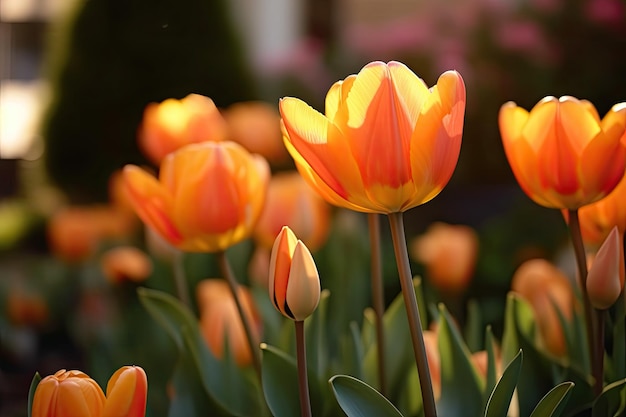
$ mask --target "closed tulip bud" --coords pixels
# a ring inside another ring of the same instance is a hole
[[[572,210],[597,201],[611,192],[624,175],[626,155],[626,144],[622,139],[626,131],[626,103],[616,104],[601,120],[593,104],[587,101],[568,96],[557,98],[549,96],[543,99],[529,112],[512,102],[502,105],[499,114],[499,125],[505,152],[512,170],[518,182],[527,195],[537,203],[545,207]]]
[[[32,417],[100,417],[106,401],[104,393],[98,384],[83,372],[75,370],[68,371],[60,370],[54,374],[43,378],[37,386],[32,405]]]
[[[617,227],[614,227],[596,254],[592,262],[586,281],[586,287],[590,302],[596,309],[608,309],[616,302],[620,295],[624,286],[624,259],[623,242],[622,237],[618,231]]]
[[[269,296],[274,305],[283,315],[296,321],[301,321],[312,314],[319,303],[321,290],[318,272],[312,256],[308,249],[294,234],[286,225],[277,236],[273,247],[270,259],[269,290]]]
[[[457,71],[447,71],[440,76],[436,85],[430,88],[404,64],[397,62],[372,62],[362,68],[360,72],[334,84],[327,93],[324,114],[318,112],[299,99],[287,97],[280,101],[284,141],[300,172],[316,191],[331,204],[361,212],[386,214],[405,211],[428,201],[437,196],[448,182],[456,166],[460,150],[466,99],[465,84]]]
[[[188,144],[209,141],[219,141],[226,140],[228,134],[227,126],[220,112],[210,98],[195,94],[191,94],[180,100],[171,98],[159,103],[151,103],[145,109],[138,135],[139,146],[147,157],[158,166],[168,154],[175,151]]]
[[[264,206],[267,185],[270,176],[268,162],[260,156],[251,154],[237,143],[227,142],[208,142],[188,145],[169,155],[161,165],[158,179],[137,166],[127,165],[124,169],[125,183],[135,210],[142,220],[173,245],[182,250],[192,252],[215,252],[222,251],[250,236]]]
[[[145,417],[147,394],[147,378],[145,372],[141,367],[135,366],[124,366],[116,371],[109,380],[107,385],[106,400],[104,408],[101,417]]]

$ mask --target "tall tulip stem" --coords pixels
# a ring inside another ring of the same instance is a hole
[[[308,381],[306,357],[305,337],[304,328],[304,321],[300,320],[294,321],[296,334],[297,363],[299,386],[299,394],[301,414],[302,417],[311,417],[312,415],[310,400]]]
[[[380,223],[379,214],[368,214],[368,220],[371,255],[371,278],[372,302],[375,314],[375,322],[377,345],[379,384],[380,392],[386,396],[385,355],[385,342],[383,321],[384,307],[384,288],[382,276],[381,246],[380,241]]]
[[[191,304],[189,296],[187,283],[184,265],[184,260],[185,252],[181,251],[176,251],[173,262],[173,278],[177,295],[179,299],[186,307],[190,308]]]
[[[408,319],[415,358],[417,367],[421,390],[424,409],[425,417],[437,417],[432,383],[430,375],[418,306],[413,286],[405,235],[403,217],[402,212],[397,213],[391,213],[388,215],[402,292]]]
[[[216,254],[221,271],[227,282],[236,304],[237,309],[244,329],[251,354],[254,367],[260,382],[261,380],[261,366],[259,345],[253,336],[248,318],[244,312],[239,294],[237,282],[229,262],[224,251],[221,251]]]
[[[578,212],[577,208],[568,211],[569,219],[569,229],[577,263],[579,285],[583,300],[585,323],[592,375],[595,379],[594,386],[594,391],[598,396],[602,390],[603,380],[603,359],[604,349],[603,340],[599,337],[601,332],[599,328],[602,324],[597,311],[592,306],[587,291],[586,284],[588,271],[587,266],[586,254],[582,238]]]

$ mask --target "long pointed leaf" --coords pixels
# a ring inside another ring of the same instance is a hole
[[[38,385],[42,378],[38,372],[36,372],[31,381],[31,382],[28,395],[28,409],[27,411],[28,417],[31,417],[32,413],[32,405],[34,397],[35,392]]]
[[[565,382],[558,385],[551,390],[542,398],[533,411],[530,417],[559,417],[564,410],[568,399],[571,393],[574,383],[570,382]]]
[[[494,389],[487,404],[485,413],[485,417],[506,417],[518,380],[522,364],[523,357],[521,349],[515,358],[509,364]]]
[[[329,380],[336,398],[340,406],[348,417],[402,417],[402,414],[388,400],[372,387],[361,381],[353,377],[342,375],[336,375]]]
[[[271,412],[274,417],[291,417],[300,415],[300,403],[299,399],[297,365],[295,359],[287,354],[272,346],[262,344],[262,382],[264,395]]]
[[[594,403],[592,410],[592,417],[616,417],[623,416],[623,412],[626,407],[624,403],[624,392],[626,392],[626,379],[609,384],[605,387],[600,395]]]

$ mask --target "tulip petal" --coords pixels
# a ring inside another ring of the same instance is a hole
[[[288,311],[287,304],[287,290],[292,260],[292,255],[297,243],[297,239],[294,233],[286,226],[284,226],[274,242],[270,258],[270,268],[268,286],[270,299],[278,310],[285,315],[293,318],[293,315]]]
[[[129,197],[139,217],[148,225],[153,228],[162,236],[171,243],[175,245],[181,241],[182,237],[171,216],[174,203],[172,197],[153,176],[149,174],[139,167],[132,165],[128,165],[123,169],[124,183]]]
[[[420,78],[405,65],[399,62],[391,61],[388,65],[393,84],[403,111],[407,116],[410,121],[410,125],[414,128],[424,103],[428,100],[430,93],[429,89],[422,79]]]
[[[325,115],[331,123],[335,124],[339,123],[336,119],[337,114],[342,102],[344,103],[357,75],[351,75],[345,79],[336,82],[329,90],[326,96],[325,105]],[[348,120],[342,120],[341,123],[346,124]]]
[[[589,299],[595,308],[604,310],[610,308],[618,299],[622,291],[624,280],[624,266],[622,238],[618,231],[617,227],[614,227],[598,251],[587,276],[586,286]]]
[[[126,366],[117,370],[110,379],[107,386],[106,402],[101,417],[144,417],[146,409],[147,389],[147,378],[145,372],[141,367],[133,366]]]
[[[312,256],[309,250],[301,241],[297,241],[296,245],[293,252],[293,257],[289,274],[289,279],[286,296],[287,305],[295,320],[303,320],[312,314],[319,302],[321,289],[318,272]]]

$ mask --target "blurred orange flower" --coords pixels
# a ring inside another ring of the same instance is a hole
[[[48,320],[50,312],[47,304],[42,294],[32,291],[27,290],[19,286],[15,286],[8,291],[6,303],[6,316],[14,325],[23,325],[27,326],[31,325],[38,326],[44,324]]]
[[[624,175],[621,180],[612,192],[600,200],[592,204],[582,207],[579,211],[579,218],[582,236],[586,244],[595,248],[599,247],[609,234],[613,227],[617,227],[620,236],[623,238],[626,231],[626,175]]]
[[[137,166],[127,165],[124,169],[125,183],[137,214],[150,227],[179,249],[194,252],[211,252],[222,251],[250,236],[263,208],[270,172],[266,160],[260,156],[251,154],[234,142],[208,142],[188,145],[167,156],[161,165],[158,179]]]
[[[233,104],[226,109],[223,114],[229,129],[229,139],[241,145],[249,151],[263,156],[272,164],[279,164],[287,161],[288,153],[283,143],[280,125],[280,115],[274,105],[259,101],[248,101]]]
[[[100,263],[103,274],[108,281],[114,284],[124,281],[130,281],[138,283],[146,280],[150,275],[152,271],[152,262],[146,253],[132,246],[120,246],[108,250],[101,255]]]
[[[512,102],[505,103],[499,111],[499,125],[505,152],[515,177],[526,194],[537,203],[545,207],[565,209],[576,209],[599,200],[611,192],[624,175],[626,152],[626,103],[616,104],[601,120],[594,106],[588,101],[565,96],[559,99],[549,96],[543,99],[529,112]]]
[[[59,210],[48,220],[47,231],[49,245],[52,252],[61,259],[68,262],[77,262],[82,261],[93,255],[104,240],[123,240],[131,236],[136,231],[137,221],[135,214],[106,205],[94,205],[92,206],[70,206]]]
[[[188,144],[209,141],[221,141],[227,138],[227,126],[220,112],[210,98],[196,94],[191,94],[179,100],[171,98],[159,103],[150,103],[145,108],[143,118],[138,134],[138,143],[143,152],[155,165],[159,165],[166,155]]]
[[[266,248],[271,248],[277,235],[281,230],[283,226],[288,226],[310,250],[314,252],[324,244],[328,235],[330,224],[330,207],[304,180],[297,171],[277,173],[270,179],[265,206],[254,231],[254,238],[260,245]]]
[[[536,320],[543,345],[550,352],[556,356],[563,356],[567,354],[567,350],[564,332],[559,317],[557,309],[566,320],[571,320],[573,316],[575,307],[575,298],[572,284],[565,274],[545,259],[533,259],[525,262],[515,271],[511,285],[513,291],[519,294],[530,303],[535,313]]]
[[[227,283],[220,279],[206,279],[199,282],[196,288],[196,292],[200,317],[200,328],[205,340],[211,351],[217,358],[222,359],[224,355],[225,337],[232,355],[239,366],[246,366],[252,362],[252,357],[244,328],[234,299]],[[252,338],[256,341],[260,340],[262,329],[262,321],[253,297],[247,288],[240,285],[238,289],[243,311],[251,325]]]
[[[464,83],[460,74],[454,71],[443,72],[435,86],[430,88],[405,65],[398,62],[372,62],[364,67],[360,72],[334,84],[327,93],[325,114],[321,114],[299,99],[288,97],[279,101],[285,144],[303,177],[330,203],[356,211],[385,214],[404,211],[428,201],[437,195],[448,182],[455,168],[460,150],[466,97]]]
[[[474,273],[478,252],[478,237],[476,233],[471,227],[460,225],[451,225],[440,222],[431,225],[424,234],[414,239],[410,246],[410,253],[413,259],[425,265],[427,278],[438,290],[448,293],[459,293],[465,290],[470,283]]]

